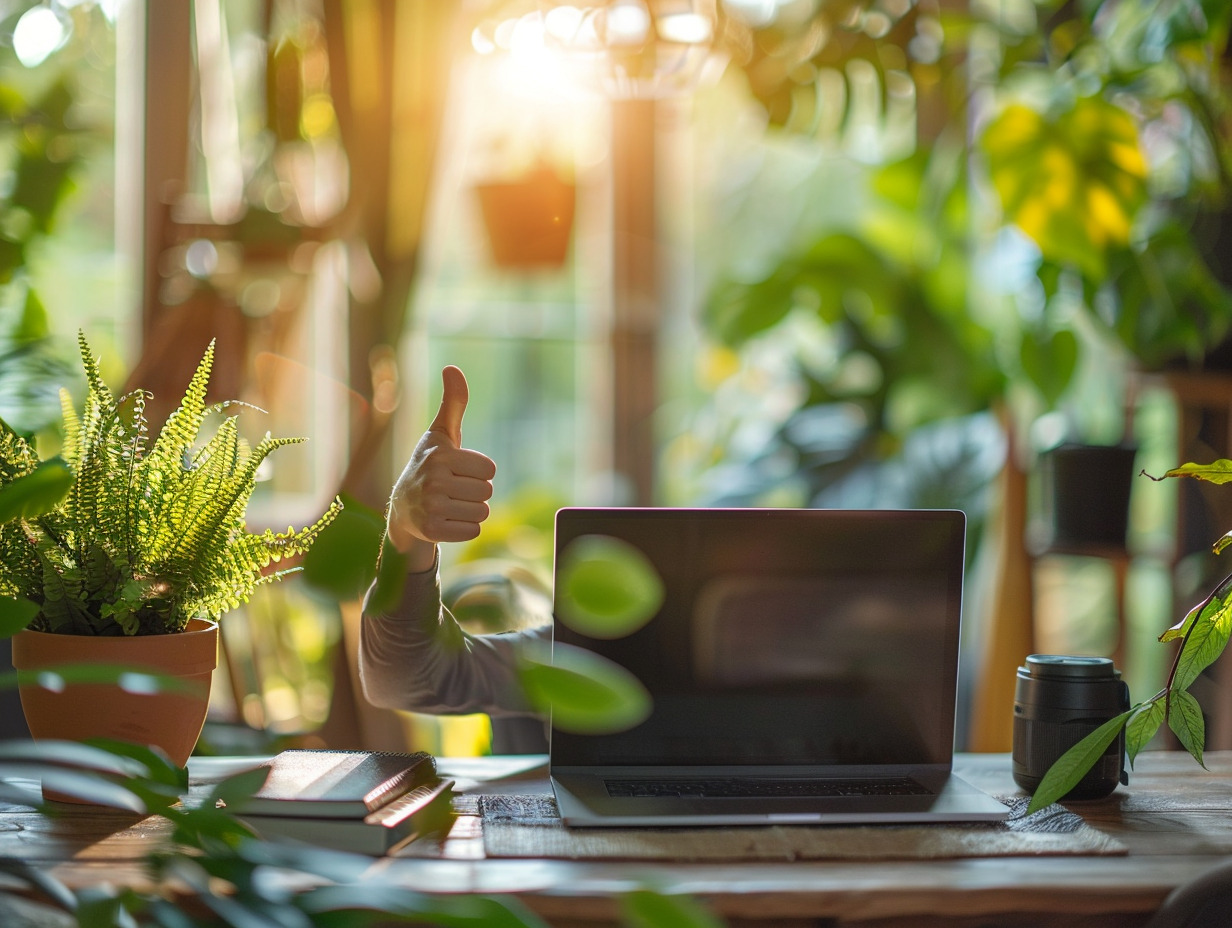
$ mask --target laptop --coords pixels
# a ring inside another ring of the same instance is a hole
[[[649,717],[628,730],[598,735],[551,730],[549,775],[562,820],[572,826],[686,826],[1003,820],[1008,808],[952,773],[966,520],[961,511],[631,508],[564,508],[555,517],[557,590],[561,589],[562,553],[583,536],[609,536],[641,550],[664,584],[661,608],[633,633],[609,640],[578,633],[555,615],[554,641],[584,647],[623,666],[640,680],[654,700]]]

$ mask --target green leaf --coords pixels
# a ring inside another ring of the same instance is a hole
[[[49,873],[45,863],[28,861],[6,856],[0,858],[0,872],[14,876],[37,889],[50,900],[65,910],[71,911],[75,903],[75,896],[64,884]]]
[[[1079,349],[1077,337],[1069,329],[1063,329],[1039,339],[1026,332],[1020,345],[1020,362],[1024,372],[1040,392],[1047,404],[1051,407],[1057,404],[1071,381],[1077,368]]]
[[[528,648],[519,658],[519,678],[530,703],[542,711],[551,713],[552,725],[560,730],[577,733],[607,733],[626,730],[639,724],[649,716],[652,705],[650,694],[639,680],[626,669],[588,650],[556,642],[549,653],[546,649]]]
[[[376,576],[378,556],[385,528],[383,518],[374,510],[350,499],[345,499],[343,508],[332,522],[322,530],[303,560],[303,575],[305,582],[320,591],[344,602],[361,597]]]
[[[101,774],[32,762],[27,764],[16,763],[4,765],[4,776],[9,777],[26,777],[40,780],[45,791],[50,791],[84,800],[92,804],[145,814],[149,811],[143,800],[122,783],[113,781]]]
[[[9,638],[18,632],[28,627],[30,623],[40,612],[39,605],[23,597],[0,597],[0,638]]]
[[[1200,603],[1189,610],[1183,618],[1160,635],[1158,640],[1163,643],[1183,638],[1190,627],[1206,606],[1206,602]]]
[[[212,806],[221,801],[227,808],[234,807],[232,811],[242,811],[244,802],[252,797],[265,783],[268,778],[269,770],[268,766],[260,766],[230,776],[213,786],[204,804]]]
[[[67,463],[59,456],[42,463],[30,474],[15,479],[0,489],[0,524],[19,519],[33,520],[55,509],[66,496],[73,484],[73,474]]]
[[[1093,767],[1126,725],[1133,710],[1128,710],[1107,721],[1070,748],[1049,768],[1036,789],[1027,810],[1030,814],[1055,802],[1070,792]]]
[[[1163,722],[1165,710],[1164,700],[1160,698],[1134,708],[1130,719],[1126,727],[1126,748],[1131,768],[1137,755],[1154,736]]]
[[[25,741],[7,740],[0,742],[0,769],[15,762],[36,762],[122,776],[146,776],[150,769],[137,758],[118,754],[99,745],[57,740]]]
[[[594,638],[610,639],[628,635],[645,625],[658,611],[663,602],[664,586],[653,565],[642,551],[625,541],[610,536],[590,535],[576,538],[562,551],[555,605],[558,616],[564,624],[576,631]]]
[[[141,776],[154,782],[164,784],[185,793],[189,786],[187,769],[175,765],[163,750],[147,745],[106,738],[90,738],[86,743],[116,756],[133,760],[140,764],[144,770]]]
[[[1203,713],[1196,699],[1189,692],[1173,688],[1170,698],[1170,705],[1168,709],[1168,719],[1169,727],[1181,743],[1204,768],[1203,753],[1205,738]]]
[[[104,805],[144,812],[162,810],[178,801],[188,790],[188,772],[172,764],[165,754],[147,746],[92,737],[89,742],[53,741],[0,743],[0,775],[9,776],[25,775],[41,780],[46,787]]]
[[[59,691],[72,684],[114,684],[131,693],[147,695],[171,692],[198,694],[198,688],[189,681],[174,676],[135,670],[125,665],[95,664],[80,663],[59,665],[36,670],[24,670],[0,674],[0,689],[15,684],[38,686],[55,691]]]
[[[1011,104],[987,124],[979,143],[987,160],[990,179],[1000,199],[1005,216],[1038,245],[1045,259],[1078,268],[1088,279],[1104,278],[1109,248],[1127,246],[1135,217],[1147,197],[1147,165],[1133,117],[1121,108],[1094,96],[1076,100],[1070,109],[1055,115],[1043,115],[1020,103]]]
[[[27,290],[20,320],[13,334],[16,340],[29,342],[43,339],[48,337],[50,333],[45,305],[33,288]]]
[[[708,911],[694,898],[681,895],[668,895],[648,890],[638,890],[622,895],[621,904],[624,921],[630,928],[721,928],[723,922]]]
[[[79,893],[78,902],[74,912],[77,922],[77,928],[115,928],[119,926],[136,926],[132,919],[121,915],[121,900],[113,887],[102,885],[88,888]]]
[[[1226,581],[1215,591],[1210,600],[1194,619],[1178,659],[1176,671],[1172,681],[1172,693],[1187,689],[1200,674],[1222,654],[1232,633],[1232,582]]]
[[[716,286],[703,309],[703,318],[708,330],[722,343],[732,347],[738,347],[762,332],[775,326],[784,319],[793,306],[792,293],[794,287],[785,285],[773,278],[767,281],[755,284],[731,283]]]
[[[1168,471],[1164,474],[1164,478],[1189,477],[1206,481],[1217,484],[1224,484],[1232,481],[1232,460],[1224,459],[1220,459],[1208,464],[1186,463]]]
[[[141,765],[142,772],[129,774],[119,783],[140,798],[148,810],[162,812],[182,799],[188,792],[188,775],[186,769],[176,766],[162,750],[148,745],[103,738],[90,738],[86,743],[119,757],[131,759]]]

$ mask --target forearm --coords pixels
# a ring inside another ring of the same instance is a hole
[[[387,614],[373,614],[366,602],[360,631],[359,674],[366,698],[376,706],[436,714],[462,714],[482,712],[492,715],[532,715],[516,676],[516,649],[529,638],[546,638],[546,629],[477,636],[466,633],[441,603],[438,571],[435,561],[429,571],[408,573],[400,603]]]

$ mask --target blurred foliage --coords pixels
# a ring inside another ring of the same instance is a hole
[[[608,639],[627,636],[641,628],[658,613],[664,598],[664,584],[653,565],[643,552],[626,541],[612,536],[589,535],[576,538],[561,552],[555,592],[557,613],[561,621],[574,630],[593,638]]]
[[[105,808],[165,818],[168,826],[142,856],[150,888],[137,889],[111,882],[73,890],[47,869],[13,857],[0,857],[0,873],[6,874],[6,894],[21,894],[27,914],[39,913],[40,924],[71,924],[84,928],[119,925],[194,928],[222,925],[276,925],[316,928],[426,924],[456,928],[546,928],[546,923],[513,894],[425,893],[404,888],[370,857],[291,842],[262,841],[234,813],[265,783],[266,769],[259,766],[189,790],[188,773],[157,752],[137,745],[101,741],[88,744],[64,742],[0,742],[0,798],[16,810],[35,808],[50,818],[63,813],[41,799],[37,782]],[[669,896],[645,887],[623,897],[624,923],[633,928],[665,928],[682,925],[713,928],[723,923],[689,897]],[[168,894],[166,886],[175,885],[178,898]]]
[[[1093,281],[1107,276],[1107,251],[1129,245],[1132,221],[1147,198],[1145,154],[1140,146],[1137,125],[1127,110],[1099,98],[1085,97],[1052,118],[1024,104],[1012,102],[991,120],[980,137],[981,148],[987,160],[989,179],[998,196],[1006,218],[1038,245],[1045,260],[1072,267]]]
[[[649,718],[652,707],[651,696],[639,679],[623,667],[587,649],[559,642],[545,643],[539,648],[524,646],[519,656],[519,680],[531,705],[551,718],[552,727],[572,733],[596,734],[623,731],[634,727]]]
[[[85,150],[68,117],[73,101],[73,91],[62,77],[39,95],[28,98],[14,85],[0,83],[0,125],[5,126],[12,152],[8,180],[0,191],[0,283],[10,283],[28,267],[31,247],[54,230],[58,213],[74,189],[73,179],[84,160]]]
[[[232,813],[265,782],[266,770],[260,767],[238,773],[190,794],[187,773],[150,749],[114,742],[83,744],[48,742],[37,744],[0,742],[0,797],[9,802],[39,807],[48,815],[57,814],[14,777],[33,778],[98,805],[160,816],[170,823],[164,838],[154,841],[143,859],[155,888],[174,883],[194,898],[192,907],[178,905],[160,889],[142,890],[107,884],[74,891],[43,870],[14,858],[0,858],[0,870],[20,882],[45,910],[66,913],[79,928],[116,925],[191,928],[227,924],[322,926],[416,923],[456,926],[514,926],[542,928],[545,924],[514,897],[419,893],[396,886],[368,857],[298,844],[262,841]],[[301,886],[309,887],[292,893],[289,881]]]
[[[461,564],[490,559],[511,559],[538,575],[549,589],[552,570],[555,512],[568,503],[560,493],[549,487],[523,484],[484,522],[482,534],[459,548],[458,559]]]
[[[745,15],[733,4],[724,20],[723,41],[734,61],[747,76],[750,91],[764,108],[771,125],[805,133],[813,133],[824,120],[844,125],[854,118],[859,91],[856,64],[874,75],[879,105],[886,107],[892,94],[903,91],[903,80],[928,87],[937,81],[931,72],[940,67],[942,22],[938,4],[916,2],[886,3],[875,0],[830,0],[823,2],[778,4],[776,15],[768,21]],[[839,92],[823,93],[819,74],[835,78]]]
[[[76,376],[62,348],[52,336],[46,312],[36,292],[24,283],[0,284],[0,417],[24,434],[35,434],[48,429],[59,417],[59,388]]]
[[[826,505],[914,505],[959,491],[944,504],[966,507],[978,529],[978,485],[995,474],[999,442],[990,415],[1008,406],[1026,420],[1071,402],[1077,376],[1097,353],[1114,352],[1126,367],[1201,366],[1222,345],[1232,326],[1232,278],[1222,257],[1232,240],[1228,142],[1230,66],[1227,51],[1232,7],[1219,0],[1184,0],[1164,5],[1138,0],[1021,0],[963,5],[842,0],[785,6],[771,23],[729,20],[727,40],[773,133],[840,152],[863,165],[861,208],[803,241],[791,241],[765,268],[730,271],[712,286],[702,316],[707,332],[741,359],[715,391],[716,408],[727,389],[764,373],[771,355],[788,369],[777,381],[781,401],[759,445],[740,444],[741,421],[714,435],[708,496],[717,501]],[[972,453],[942,461],[915,458],[928,431],[946,430]],[[875,141],[897,131],[904,95],[915,120],[914,142],[906,155]]]
[[[928,161],[917,157],[882,168],[871,181],[882,197],[857,230],[830,232],[787,255],[763,278],[754,282],[726,281],[714,289],[703,316],[708,329],[730,347],[738,348],[803,316],[815,319],[822,350],[797,352],[795,371],[804,388],[800,412],[814,418],[818,408],[836,403],[848,408],[848,419],[862,424],[851,443],[882,454],[895,450],[902,436],[924,424],[985,409],[1006,387],[994,353],[993,334],[967,312],[966,206],[959,185],[949,187],[943,200],[922,200],[935,192],[927,184]],[[799,449],[804,443],[792,439],[793,431],[801,431],[802,419],[787,420],[784,438]]]
[[[111,28],[97,4],[58,6],[54,12],[66,34],[60,53],[35,67],[18,63],[11,35],[23,15],[39,12],[40,3],[9,4],[0,23],[0,149],[0,416],[24,434],[40,433],[59,417],[58,389],[73,377],[71,338],[55,339],[38,276],[33,270],[52,237],[64,231],[71,204],[81,195],[81,183],[91,159],[113,146],[109,121],[95,118],[96,99],[110,92],[110,80],[90,80],[90,67],[99,61],[98,35],[111,35]],[[63,308],[54,315],[62,324]]]

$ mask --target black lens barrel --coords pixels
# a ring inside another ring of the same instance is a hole
[[[1013,774],[1015,783],[1033,793],[1049,768],[1067,750],[1101,725],[1130,707],[1129,692],[1112,660],[1106,658],[1043,654],[1029,655],[1017,672],[1013,727]],[[1063,799],[1095,799],[1109,795],[1124,778],[1124,735],[1122,731],[1083,779]]]

